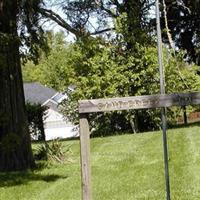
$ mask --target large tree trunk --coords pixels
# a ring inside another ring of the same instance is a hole
[[[30,136],[28,132],[27,120],[25,112],[25,105],[23,89],[23,85],[21,73],[20,59],[19,52],[19,40],[17,36],[17,22],[19,2],[18,0],[0,0],[0,77],[1,75],[0,84],[0,171],[10,171],[23,170],[34,166],[34,162],[32,153],[31,146]]]

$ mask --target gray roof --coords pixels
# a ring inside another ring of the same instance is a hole
[[[52,98],[57,92],[56,90],[46,87],[41,84],[37,82],[33,82],[29,83],[24,83],[24,88],[25,100],[26,102],[35,103],[43,104],[48,100]]]

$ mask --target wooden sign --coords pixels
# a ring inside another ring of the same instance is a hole
[[[139,96],[131,97],[115,98],[101,99],[83,100],[79,101],[79,113],[83,113],[102,112],[111,111],[122,110],[139,109],[158,108],[175,106],[194,105],[200,104],[200,92],[195,92],[193,93],[183,93],[171,94],[157,95]]]
[[[79,121],[80,125],[80,137],[81,161],[82,183],[82,200],[92,200],[91,176],[90,153],[90,141],[89,143],[90,135],[88,119],[88,114],[94,112],[101,112],[121,110],[140,109],[156,108],[160,108],[174,106],[178,106],[195,105],[200,104],[200,92],[195,92],[193,93],[186,93],[170,94],[156,95],[140,96],[119,98],[97,99],[87,100],[83,100],[79,101],[79,109],[80,117]],[[167,151],[165,147],[165,155],[166,153],[165,159],[168,159]],[[167,173],[168,173],[168,164],[164,166],[167,167]],[[166,174],[166,177],[169,177],[170,174]],[[163,135],[166,137],[166,133]],[[165,145],[166,143],[166,138],[165,139]],[[168,184],[169,189],[169,181]]]

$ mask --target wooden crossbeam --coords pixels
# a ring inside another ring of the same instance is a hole
[[[83,100],[79,101],[79,113],[85,113],[102,112],[111,111],[122,110],[139,109],[158,108],[176,106],[180,106],[195,105],[200,104],[200,92],[195,92],[191,93],[185,93],[169,94],[157,95],[137,96],[129,97],[115,98],[101,99]]]

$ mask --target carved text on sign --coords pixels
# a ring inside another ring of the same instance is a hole
[[[109,111],[122,110],[137,109],[158,108],[165,107],[178,106],[195,105],[200,104],[200,95],[199,91],[194,93],[182,93],[174,94],[156,95],[152,95],[127,97],[111,98],[105,99],[101,99],[83,100],[79,101],[79,113],[103,112]]]
[[[191,96],[183,96],[177,95],[177,102],[181,105],[188,105],[192,103],[192,99]]]
[[[154,105],[157,105],[159,101],[158,99],[144,99],[142,100],[137,100],[121,101],[115,101],[115,100],[103,103],[98,103],[97,106],[99,110],[112,109],[119,109],[128,107],[126,108],[128,109],[133,109],[139,107],[147,107],[151,106],[150,107]]]

